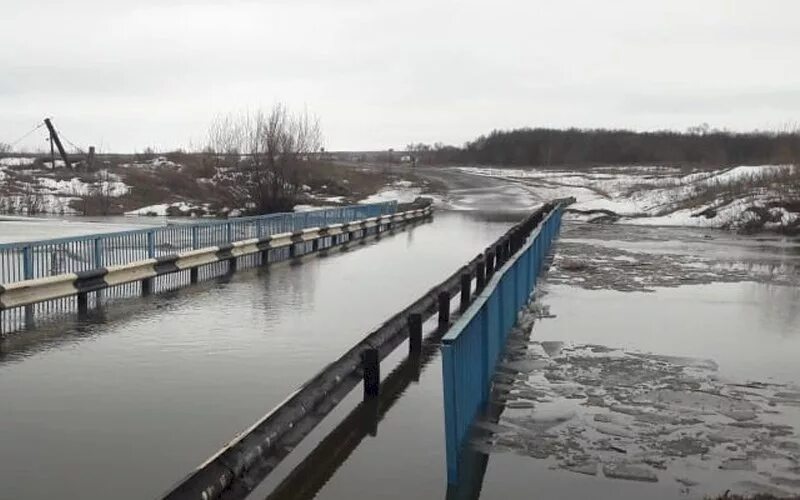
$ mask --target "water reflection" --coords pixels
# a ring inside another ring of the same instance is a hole
[[[0,361],[0,422],[0,464],[0,479],[9,498],[134,498],[155,497],[286,397],[295,388],[396,311],[446,277],[506,229],[508,224],[483,222],[468,215],[436,213],[434,221],[363,246],[321,258],[310,258],[299,266],[278,265],[263,269],[243,270],[229,278],[150,297],[120,301],[80,322],[68,319],[6,337]]]
[[[304,500],[314,498],[320,490],[339,469],[366,436],[378,436],[379,424],[411,384],[419,380],[420,374],[438,354],[440,335],[434,332],[423,344],[422,353],[409,356],[392,371],[381,384],[379,398],[364,400],[337,425],[291,473],[267,496],[267,500]]]

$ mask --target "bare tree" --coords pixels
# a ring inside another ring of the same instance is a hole
[[[243,181],[241,188],[245,206],[250,211],[259,214],[291,210],[301,190],[301,172],[303,163],[308,161],[310,154],[319,151],[322,146],[322,135],[318,118],[305,111],[300,113],[290,113],[284,105],[277,104],[267,113],[261,110],[247,114],[218,116],[209,128],[209,145],[207,150],[226,157],[241,173]]]
[[[9,154],[12,150],[12,148],[10,144],[2,142],[0,142],[0,158],[1,158]]]

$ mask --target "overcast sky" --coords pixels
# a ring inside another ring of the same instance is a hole
[[[383,149],[420,141],[458,144],[493,129],[526,126],[660,128],[682,129],[704,122],[729,129],[786,128],[800,119],[800,1],[669,0],[543,1],[331,0],[232,1],[0,0],[0,141],[12,142],[49,115],[69,140],[85,148],[92,143],[107,153],[203,145],[209,120],[217,113],[268,107],[279,100],[296,109],[308,108],[321,118],[328,149]],[[46,146],[42,130],[18,145],[30,148]]]

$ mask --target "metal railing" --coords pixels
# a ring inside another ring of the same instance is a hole
[[[460,312],[468,311],[473,284],[477,293],[483,290],[493,274],[505,269],[504,265],[543,219],[557,205],[549,203],[515,225],[483,252],[407,307],[390,318],[296,390],[284,401],[175,485],[164,497],[168,500],[234,498],[245,498],[280,462],[318,423],[336,407],[359,382],[363,382],[365,400],[381,397],[380,364],[408,339],[409,357],[420,359],[425,337],[422,326],[433,316],[438,315],[437,328],[429,336],[437,339],[449,330],[452,298],[460,295]]]
[[[549,250],[560,228],[562,205],[554,206],[525,241],[520,241],[517,249],[489,281],[472,303],[442,339],[443,392],[445,416],[445,431],[448,484],[456,484],[459,480],[459,456],[473,420],[488,400],[491,379],[497,362],[504,348],[508,335],[517,321],[518,311],[529,302]]]
[[[351,206],[296,213],[284,213],[196,223],[170,225],[161,227],[28,242],[0,244],[0,284],[5,284],[68,273],[75,273],[107,266],[120,265],[196,249],[282,233],[293,232],[308,228],[340,224],[375,217],[394,214],[397,210],[397,201],[383,203]]]

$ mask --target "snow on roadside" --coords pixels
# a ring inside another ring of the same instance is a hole
[[[131,163],[126,163],[118,165],[123,168],[143,168],[147,169],[168,167],[169,168],[180,167],[181,164],[172,161],[162,156],[163,157],[158,157],[151,160],[139,161]]]
[[[185,216],[206,215],[208,212],[208,207],[206,203],[204,206],[185,202],[176,202],[172,203],[168,203],[145,206],[138,209],[125,212],[126,216],[155,216],[159,217],[174,216]]]
[[[675,167],[640,166],[636,167],[600,167],[577,170],[551,169],[506,169],[475,167],[459,167],[461,171],[471,174],[505,178],[522,184],[546,199],[573,197],[577,200],[568,216],[580,220],[590,220],[600,217],[619,216],[621,222],[639,225],[685,226],[735,229],[750,226],[757,226],[760,219],[767,230],[799,224],[800,215],[777,206],[783,199],[770,185],[770,179],[793,171],[796,167],[785,165],[764,165],[759,166],[745,166],[687,173]]]
[[[0,166],[5,167],[10,167],[27,166],[32,164],[35,162],[35,158],[25,157],[11,157],[9,158],[4,158],[0,159]]]
[[[422,188],[413,186],[411,182],[407,181],[397,181],[386,187],[380,191],[358,202],[359,204],[382,203],[380,202],[396,201],[399,203],[408,203],[413,202],[416,198],[421,196],[422,192]]]

